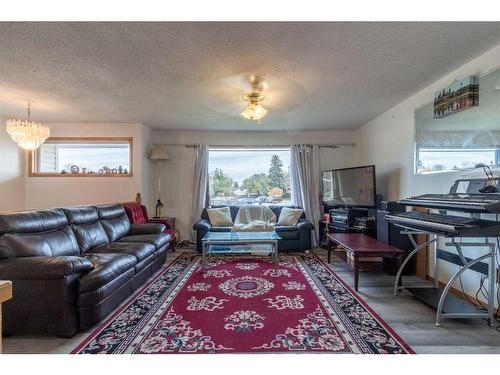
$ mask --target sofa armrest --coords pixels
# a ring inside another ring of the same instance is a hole
[[[147,224],[131,224],[130,229],[128,235],[132,235],[153,234],[158,234],[163,232],[166,228],[165,224],[149,223]]]
[[[171,229],[171,226],[168,220],[164,219],[148,219],[148,223],[155,224],[161,224],[165,225],[166,229]]]
[[[93,269],[92,263],[88,260],[82,257],[76,256],[57,256],[55,257],[41,256],[39,257],[27,257],[13,258],[0,261],[0,278],[14,280],[36,280],[61,279],[71,274],[83,272]]]
[[[314,229],[314,225],[309,221],[304,219],[300,219],[296,225],[299,231],[306,230],[312,230]]]
[[[212,227],[211,222],[205,219],[199,219],[193,226],[193,230],[198,230],[209,231]]]

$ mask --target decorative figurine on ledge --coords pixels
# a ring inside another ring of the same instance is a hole
[[[141,193],[137,193],[135,198],[135,202],[139,204],[142,204],[142,197]]]

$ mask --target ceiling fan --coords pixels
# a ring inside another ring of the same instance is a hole
[[[211,109],[216,112],[233,116],[241,116],[246,119],[253,120],[258,122],[269,113],[275,113],[286,112],[294,109],[302,103],[305,99],[305,90],[296,82],[290,78],[278,77],[267,77],[254,74],[245,74],[243,75],[234,75],[214,80],[209,82],[206,87],[204,103]]]
[[[256,120],[260,125],[260,119],[266,116],[268,112],[261,103],[265,98],[264,90],[267,90],[267,85],[264,80],[260,77],[253,75],[248,77],[249,78],[249,82],[252,86],[252,89],[244,92],[240,94],[239,99],[244,102],[249,102],[245,109],[241,112],[241,116],[247,119],[252,120]]]

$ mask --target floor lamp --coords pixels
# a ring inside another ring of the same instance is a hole
[[[171,159],[167,151],[167,146],[160,144],[154,144],[152,150],[148,159],[156,161],[157,167],[157,175],[158,181],[157,185],[158,189],[158,197],[157,202],[155,208],[155,218],[161,217],[161,210],[164,206],[161,200],[161,170],[162,162]]]

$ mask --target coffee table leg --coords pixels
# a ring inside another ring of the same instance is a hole
[[[279,259],[278,250],[278,242],[276,241],[275,240],[273,244],[274,252],[274,260],[275,264],[278,264]]]
[[[357,257],[358,256],[354,256],[354,284],[356,293],[358,291],[359,277],[359,261]]]
[[[331,242],[328,238],[327,236],[327,246],[328,250],[327,261],[330,265],[331,260],[331,256],[332,246]]]

